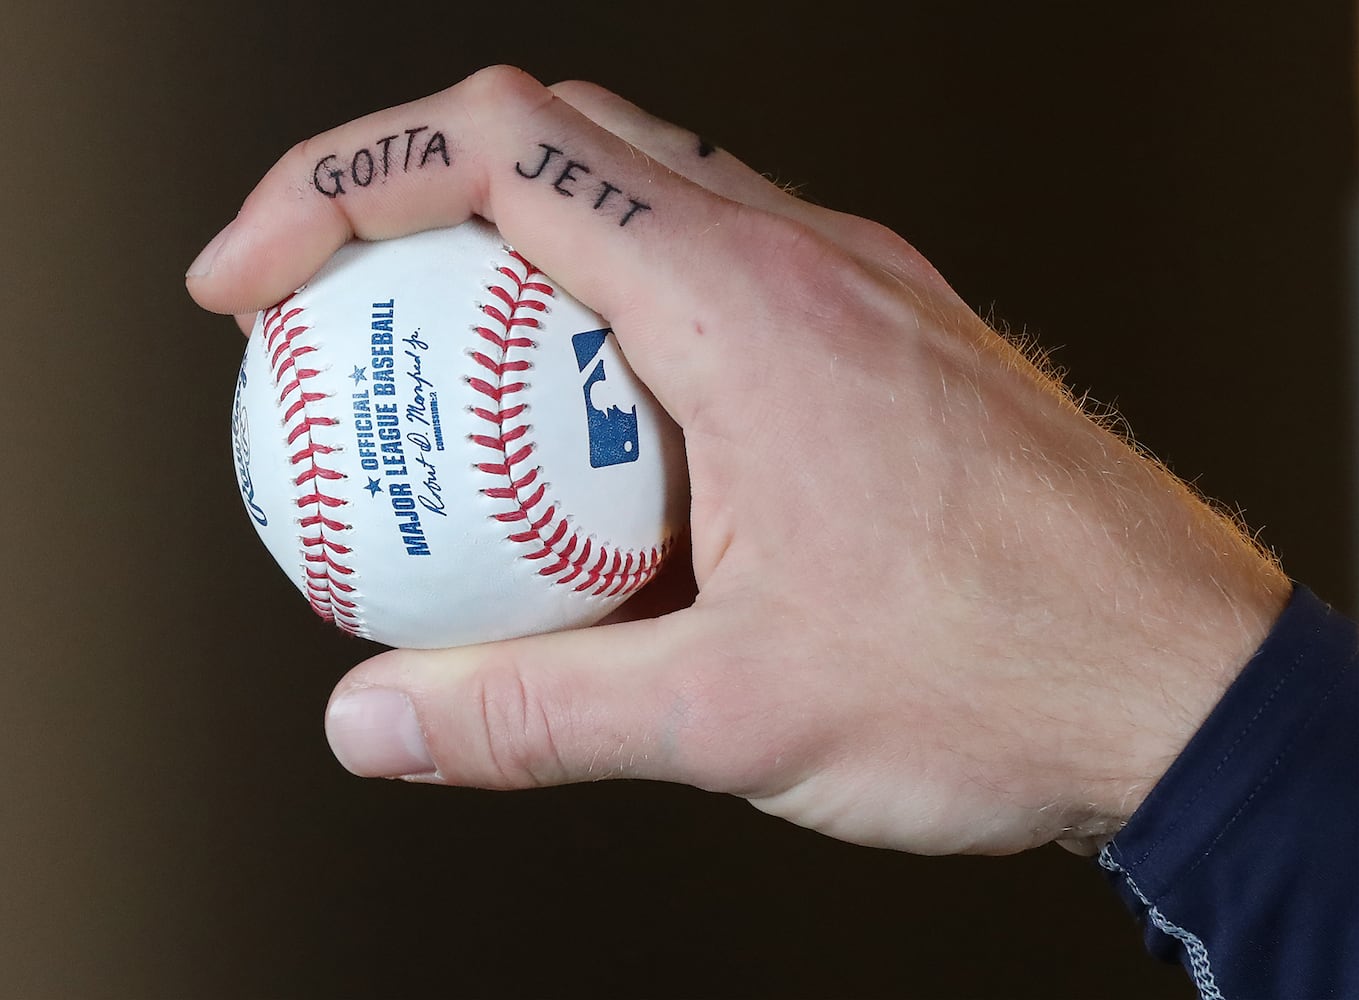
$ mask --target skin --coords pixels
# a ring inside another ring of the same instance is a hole
[[[247,318],[302,283],[349,238],[380,239],[482,216],[495,222],[511,244],[611,321],[631,363],[684,430],[692,486],[691,555],[623,621],[585,630],[444,651],[384,653],[358,666],[336,686],[326,729],[338,759],[356,774],[506,789],[623,776],[675,781],[745,797],[760,809],[845,840],[921,853],[1010,853],[1053,841],[1090,853],[1122,827],[1263,639],[1291,591],[1287,578],[1238,526],[1082,409],[1058,383],[978,319],[911,245],[875,223],[804,203],[699,138],[587,83],[546,87],[517,70],[495,66],[433,97],[371,115],[297,145],[261,181],[230,226],[189,270],[188,290],[204,308]],[[347,154],[418,125],[446,135],[450,157],[329,198],[311,183],[321,157]],[[532,179],[548,145],[579,166],[563,181],[555,160]],[[620,225],[630,198],[647,206]],[[618,190],[597,207],[603,181]]]

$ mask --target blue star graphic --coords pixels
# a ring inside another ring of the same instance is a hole
[[[368,484],[365,488],[369,491],[371,495],[375,497],[378,493],[383,491],[379,479],[371,478],[370,476]]]
[[[366,381],[366,367],[355,366],[353,372],[350,377],[357,384],[362,381]]]

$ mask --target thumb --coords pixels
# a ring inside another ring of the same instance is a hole
[[[685,781],[674,759],[675,728],[683,724],[672,666],[682,664],[695,613],[685,610],[666,617],[438,651],[392,650],[357,666],[336,688],[326,712],[326,734],[337,760],[355,775],[501,789],[534,787],[610,777],[637,777]]]

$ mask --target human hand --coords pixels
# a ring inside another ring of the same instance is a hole
[[[763,810],[846,840],[925,853],[1007,853],[1055,840],[1086,850],[1113,835],[1159,778],[1267,632],[1289,593],[1288,580],[1237,528],[1164,470],[1096,422],[1016,348],[987,329],[911,246],[878,225],[801,202],[702,140],[586,83],[547,89],[518,71],[494,67],[432,97],[360,119],[294,147],[263,179],[234,222],[190,269],[189,290],[206,309],[247,315],[292,291],[348,238],[379,239],[481,216],[494,221],[511,244],[610,321],[634,368],[684,430],[690,473],[693,601],[656,617],[463,649],[386,652],[357,667],[336,687],[326,721],[336,755],[354,773],[506,789],[619,776],[671,780],[743,796]]]

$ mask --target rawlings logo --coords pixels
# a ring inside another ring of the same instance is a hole
[[[248,419],[242,399],[242,392],[248,381],[243,363],[239,376],[233,406],[231,426],[234,453],[238,482],[245,505],[252,518],[262,527],[268,525],[268,518],[255,500],[255,491],[250,470],[250,445]]]
[[[591,371],[583,386],[589,442],[590,463],[593,468],[600,468],[638,461],[639,453],[639,440],[637,410],[635,402],[627,412],[605,397],[605,409],[596,405],[596,390],[604,398],[613,386],[604,387],[607,377],[604,360],[600,359]],[[606,328],[577,334],[571,339],[580,371],[584,372],[586,368],[597,357],[612,330]]]

